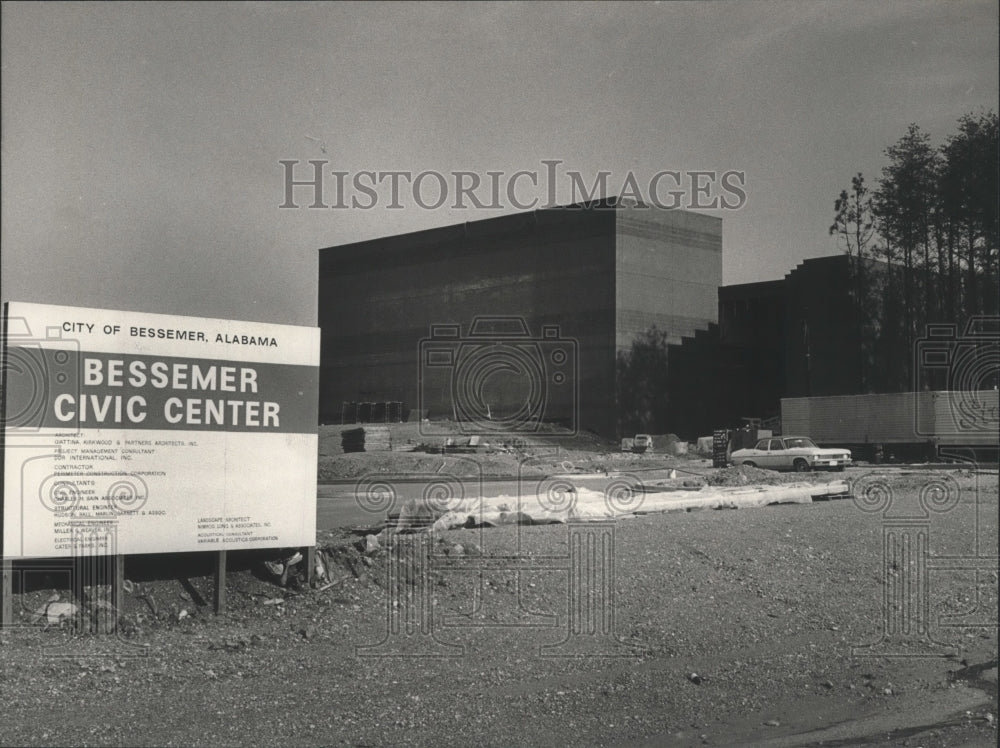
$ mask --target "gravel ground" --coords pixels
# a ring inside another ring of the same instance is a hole
[[[136,558],[125,567],[131,590],[123,601],[117,635],[84,634],[63,626],[28,625],[29,613],[66,590],[41,577],[20,596],[24,625],[0,631],[0,741],[5,745],[867,745],[956,746],[996,744],[997,576],[995,560],[977,573],[962,561],[926,576],[932,637],[955,648],[947,657],[860,656],[879,638],[898,601],[895,592],[917,572],[904,558],[883,557],[883,536],[919,515],[921,494],[934,510],[921,520],[932,556],[965,557],[997,553],[997,474],[895,470],[852,475],[872,488],[865,509],[888,491],[894,500],[889,512],[865,511],[850,500],[738,510],[645,515],[604,528],[615,576],[608,607],[614,618],[611,636],[587,635],[589,618],[569,615],[570,589],[582,589],[597,602],[604,577],[568,563],[571,530],[565,525],[461,529],[430,539],[400,538],[401,579],[392,578],[386,548],[363,554],[360,535],[324,532],[317,544],[330,552],[333,587],[283,589],[260,568],[258,555],[233,556],[226,615],[211,614],[211,578],[193,558],[166,574]],[[426,578],[414,564],[422,547],[434,550]],[[954,506],[934,497],[933,484],[960,498]],[[969,614],[958,625],[941,627],[939,615]],[[913,641],[893,654],[919,653]],[[581,633],[570,634],[570,620],[583,622]],[[411,656],[386,656],[397,647]],[[413,602],[423,589],[427,606]]]

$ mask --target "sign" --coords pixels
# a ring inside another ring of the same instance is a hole
[[[319,328],[10,302],[5,307],[2,362],[3,432],[3,558],[23,558],[200,551],[306,546],[315,544]],[[81,550],[80,536],[98,538]]]
[[[712,452],[714,468],[725,468],[728,464],[728,456],[729,436],[727,430],[715,430],[713,433],[713,447]]]

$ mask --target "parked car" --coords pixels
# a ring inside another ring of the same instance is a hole
[[[762,438],[753,447],[738,450],[731,453],[731,461],[736,465],[745,465],[777,470],[794,470],[798,472],[804,472],[814,469],[842,470],[852,462],[851,450],[841,448],[819,448],[809,437],[793,436]]]

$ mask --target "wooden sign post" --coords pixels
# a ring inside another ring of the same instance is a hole
[[[226,583],[227,561],[227,550],[217,551],[215,561],[214,586],[214,610],[217,615],[226,612]]]

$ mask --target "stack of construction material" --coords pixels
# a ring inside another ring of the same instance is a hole
[[[392,446],[391,434],[389,428],[385,426],[379,426],[367,425],[361,429],[364,434],[364,441],[363,443],[364,451],[390,451]]]
[[[391,450],[391,435],[388,427],[384,426],[370,426],[342,431],[342,447],[344,452],[385,451]]]

